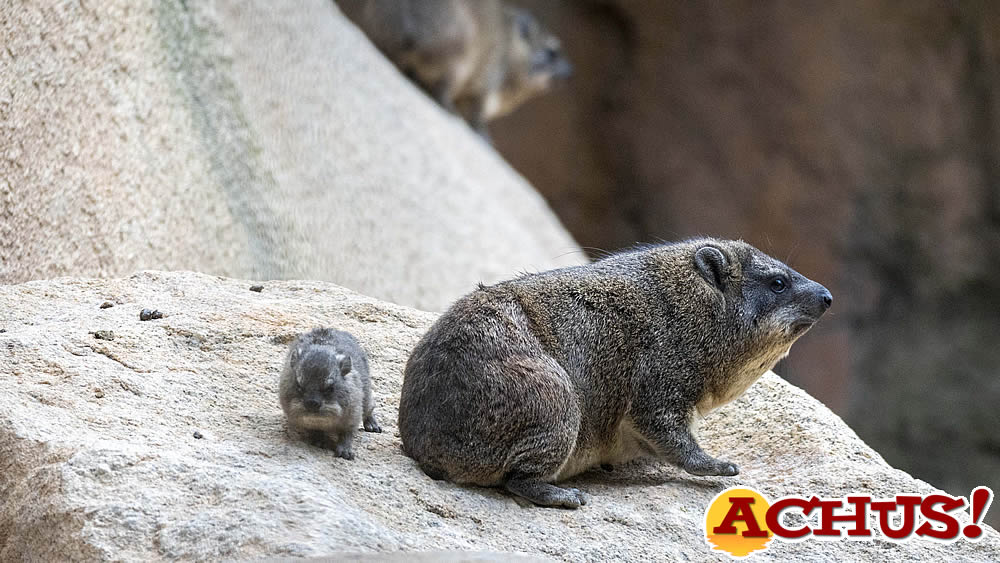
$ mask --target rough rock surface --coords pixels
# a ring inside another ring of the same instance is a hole
[[[716,493],[730,485],[752,486],[772,498],[790,493],[838,496],[861,490],[879,496],[932,490],[931,486],[889,466],[823,405],[770,373],[742,398],[703,421],[702,444],[742,465],[737,478],[695,478],[659,462],[645,461],[583,475],[570,482],[594,496],[592,503],[576,511],[534,508],[496,490],[461,487],[427,478],[400,451],[395,422],[402,369],[408,353],[435,315],[377,301],[324,282],[265,282],[263,292],[250,292],[250,282],[190,273],[145,272],[119,280],[60,279],[0,287],[0,551],[0,560],[197,559],[317,556],[349,552],[434,550],[517,551],[558,560],[713,560],[701,532],[705,506]],[[296,333],[318,325],[332,325],[354,332],[371,355],[374,389],[384,434],[360,433],[353,462],[289,438],[277,400],[277,378],[286,344]],[[827,560],[995,560],[1000,558],[1000,536],[990,528],[982,541],[946,546],[925,541],[774,544],[756,559]],[[163,319],[139,321],[143,307],[162,311]]]
[[[331,0],[276,2],[266,0],[114,0],[105,2],[4,2],[0,6],[0,283],[66,275],[121,276],[143,268],[192,270],[256,279],[323,279],[398,303],[429,309],[440,309],[476,281],[504,278],[518,271],[581,261],[580,251],[536,192],[458,119],[447,114],[403,78],[338,11]]]

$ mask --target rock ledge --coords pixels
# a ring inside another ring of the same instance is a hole
[[[495,490],[465,488],[428,479],[400,451],[395,422],[402,369],[409,351],[436,316],[368,298],[328,283],[293,281],[264,283],[262,292],[249,291],[253,283],[185,272],[144,272],[121,280],[58,279],[0,288],[0,427],[0,560],[197,559],[315,556],[356,552],[435,551],[520,552],[547,558],[578,560],[715,559],[701,533],[705,506],[718,491],[733,485],[750,486],[773,498],[788,494],[839,496],[862,490],[876,496],[931,491],[933,487],[889,466],[824,405],[770,373],[738,401],[710,416],[702,426],[702,445],[739,463],[744,473],[735,478],[695,478],[656,461],[635,462],[611,472],[591,471],[571,482],[593,496],[593,503],[577,511],[533,508]],[[287,437],[277,400],[277,377],[286,344],[299,331],[328,324],[354,332],[370,354],[382,434],[361,433],[352,463]],[[775,543],[755,559],[834,560],[1000,560],[1000,536],[990,528],[981,542],[943,545],[917,540],[900,545],[882,541]],[[163,319],[138,320],[143,308],[161,310]]]

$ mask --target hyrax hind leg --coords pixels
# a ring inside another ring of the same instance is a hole
[[[519,397],[512,397],[520,407],[517,412],[518,426],[515,439],[508,450],[504,486],[507,490],[540,506],[575,508],[587,503],[587,497],[577,489],[562,488],[551,484],[574,450],[580,423],[580,413],[576,397],[565,371],[552,359],[522,358],[507,362],[507,375],[519,381]]]

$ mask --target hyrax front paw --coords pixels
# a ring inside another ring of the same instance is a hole
[[[734,463],[709,457],[699,458],[692,457],[688,459],[683,468],[689,473],[700,476],[733,476],[739,474],[739,469]]]
[[[363,420],[363,426],[364,430],[368,432],[381,433],[382,429],[375,419],[374,415],[370,415]]]
[[[334,452],[337,457],[340,457],[346,460],[353,460],[354,456],[350,444],[345,445],[343,444],[339,444],[334,448]]]

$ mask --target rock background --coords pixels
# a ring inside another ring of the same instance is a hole
[[[183,269],[261,279],[305,278],[330,280],[371,295],[426,309],[441,309],[479,281],[495,281],[526,269],[543,269],[585,259],[539,195],[479,138],[417,91],[342,17],[330,0],[277,3],[264,0],[116,0],[108,2],[16,2],[0,8],[0,283],[73,274],[97,276],[127,275],[140,268]]]
[[[836,307],[778,370],[837,411],[892,463],[958,494],[982,483],[1000,491],[999,402],[1000,260],[1000,5],[994,2],[906,2],[846,0],[794,3],[776,1],[695,3],[636,0],[547,1],[513,0],[531,9],[561,37],[577,72],[569,85],[531,103],[491,128],[498,148],[547,198],[582,246],[611,251],[639,240],[676,239],[701,234],[745,238],[830,287]]]
[[[636,461],[609,472],[590,471],[569,482],[593,495],[592,503],[576,511],[535,508],[493,489],[466,488],[428,478],[400,451],[396,420],[402,369],[410,349],[436,316],[385,303],[321,282],[268,282],[261,293],[249,292],[250,282],[190,273],[143,272],[126,279],[99,280],[71,278],[0,287],[0,485],[0,560],[233,560],[379,551],[517,551],[555,560],[723,560],[710,554],[702,532],[705,506],[718,492],[733,484],[753,487],[772,499],[789,493],[837,496],[863,491],[879,497],[934,489],[887,464],[830,411],[802,391],[769,373],[740,399],[704,420],[701,441],[707,450],[740,463],[742,474],[734,478],[697,478],[655,461]],[[277,380],[286,346],[296,333],[323,324],[351,330],[369,352],[381,434],[360,433],[355,446],[356,460],[348,462],[288,436],[277,398]],[[943,545],[927,541],[773,543],[754,560],[924,560],[983,561],[1000,559],[1000,534],[988,528],[981,542]],[[137,316],[143,307],[161,310],[165,318],[143,322]],[[114,340],[97,339],[98,331],[111,331]]]

